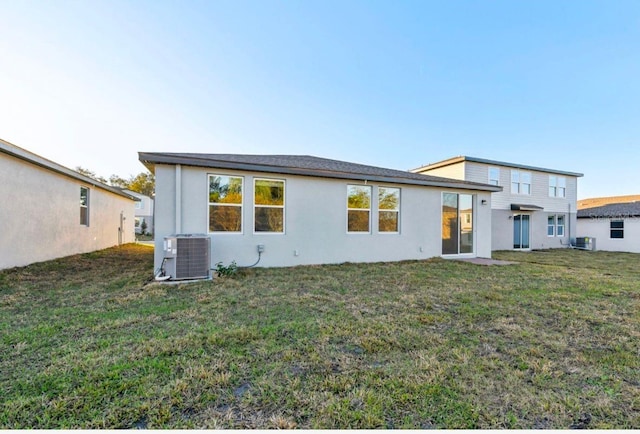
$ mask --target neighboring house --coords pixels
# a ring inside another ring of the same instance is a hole
[[[580,210],[588,208],[592,208],[610,204],[616,204],[633,202],[640,201],[640,195],[626,195],[622,196],[615,196],[601,197],[582,199],[577,201],[577,209]]]
[[[584,174],[529,166],[464,156],[460,156],[414,169],[412,172],[501,186],[503,190],[492,194],[491,200],[492,218],[492,250],[521,250],[566,247],[575,236],[576,229],[577,178]]]
[[[104,184],[0,139],[0,232],[0,269],[24,265],[79,253],[84,253],[134,241],[134,205],[136,198]]]
[[[595,238],[595,250],[630,252],[640,253],[640,201],[620,203],[611,203],[600,206],[585,208],[578,210],[577,233],[579,237],[586,237]],[[606,198],[597,198],[601,199],[590,203],[604,203]]]
[[[258,266],[293,266],[303,264],[392,261],[429,258],[434,256],[491,257],[491,213],[490,209],[491,193],[500,191],[501,187],[478,183],[448,179],[309,156],[160,153],[141,152],[138,159],[156,176],[155,236],[155,267],[159,268],[163,261],[164,237],[174,234],[205,233],[211,238],[211,264],[236,262],[240,267],[253,264],[258,257],[257,246],[262,244],[265,248]]]
[[[139,199],[139,201],[135,203],[135,219],[134,217],[135,234],[142,234],[142,224],[146,222],[146,233],[154,233],[154,200],[149,196],[127,189],[123,189],[123,191]]]

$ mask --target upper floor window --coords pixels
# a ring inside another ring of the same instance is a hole
[[[242,231],[242,222],[243,178],[234,176],[218,175],[213,174],[209,176],[209,232],[233,232],[237,233]]]
[[[624,220],[611,220],[610,223],[610,238],[615,239],[623,239],[624,237]]]
[[[85,187],[80,187],[80,224],[82,225],[89,226],[89,189]]]
[[[284,233],[285,189],[285,180],[261,179],[255,179],[254,184],[254,232]]]
[[[500,169],[496,167],[489,167],[488,172],[488,183],[491,185],[499,185],[500,171]]]
[[[531,182],[532,176],[530,172],[525,172],[517,170],[511,170],[511,194],[518,194],[531,195]]]
[[[143,209],[144,205],[143,199],[141,198],[139,198],[139,201],[135,202],[135,209],[139,209],[137,210]]]
[[[355,185],[348,185],[347,200],[347,232],[370,232],[371,189],[371,186]]]
[[[557,197],[564,198],[566,194],[566,179],[565,177],[549,175],[549,197]]]
[[[400,188],[378,187],[378,206],[379,232],[386,232],[395,233],[399,232],[400,193]]]

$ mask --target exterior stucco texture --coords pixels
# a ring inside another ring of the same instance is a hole
[[[67,177],[5,154],[0,153],[0,198],[2,205],[0,209],[0,269],[24,265],[79,253],[84,253],[110,247],[122,242],[134,242],[134,201],[118,195]],[[80,224],[80,186],[89,188],[89,226]],[[121,212],[125,218],[122,232],[120,230]]]
[[[291,266],[309,264],[392,261],[427,258],[442,255],[442,224],[441,215],[443,191],[473,194],[475,201],[474,229],[473,233],[475,250],[472,256],[491,257],[491,206],[479,205],[483,199],[490,203],[490,192],[446,189],[435,187],[369,182],[375,199],[378,186],[395,187],[400,188],[400,233],[378,233],[376,201],[372,200],[370,233],[347,233],[347,185],[364,185],[364,181],[334,179],[306,176],[269,174],[235,170],[225,170],[165,164],[156,164],[155,169],[156,182],[155,239],[155,268],[160,267],[163,257],[163,240],[165,236],[182,233],[206,233],[211,237],[211,264],[236,262],[240,267],[252,264],[257,260],[257,244],[266,246],[259,266]],[[208,174],[242,176],[243,182],[242,233],[208,233]],[[284,233],[254,233],[253,185],[255,178],[285,180],[285,202]]]

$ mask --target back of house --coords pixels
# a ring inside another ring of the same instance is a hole
[[[160,153],[140,152],[139,159],[156,177],[155,237],[156,243],[155,266],[160,268],[166,258],[164,237],[180,234],[203,234],[210,239],[211,264],[236,262],[239,266],[250,265],[259,260],[258,266],[288,266],[331,263],[393,261],[444,256],[491,257],[491,194],[503,188],[482,182],[463,181],[310,156]]]
[[[578,214],[577,230],[579,237],[588,237],[595,240],[595,247],[599,250],[640,253],[640,195],[631,195],[629,196],[618,196],[586,199],[582,201]]]
[[[475,182],[481,182],[503,187],[502,191],[493,193],[491,198],[492,220],[492,250],[522,250],[567,247],[576,235],[577,189],[577,179],[584,175],[580,173],[543,168],[465,156],[461,156],[413,169],[412,172],[446,177]]]

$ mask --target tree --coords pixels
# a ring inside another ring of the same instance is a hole
[[[128,179],[123,178],[113,173],[108,180],[103,177],[96,174],[92,171],[78,166],[74,169],[79,173],[95,180],[115,187],[127,189],[152,197],[155,190],[155,179],[154,175],[148,172],[142,172],[135,176],[130,175]]]
[[[118,187],[123,188],[127,188],[129,184],[129,181],[117,175],[114,174],[109,177],[109,185]]]
[[[88,169],[86,169],[80,166],[75,167],[75,171],[81,174],[86,176],[103,183],[107,183],[107,180],[103,177],[100,176],[96,174],[92,171]]]
[[[143,235],[145,235],[147,230],[148,226],[145,220],[143,218],[142,221],[140,225],[141,233]]]
[[[153,196],[155,189],[155,178],[153,174],[148,172],[142,172],[137,175],[130,177],[126,188],[133,191],[143,194],[147,196]]]

